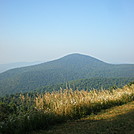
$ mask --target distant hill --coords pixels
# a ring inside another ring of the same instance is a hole
[[[21,67],[29,66],[38,64],[41,62],[17,62],[15,63],[1,64],[0,65],[0,73],[4,72],[8,70],[16,68]]]
[[[56,84],[66,82],[72,80],[82,79],[97,78],[133,78],[134,76],[134,64],[123,64],[117,65],[113,64],[109,64],[95,58],[86,55],[76,54],[71,54],[62,58],[52,61],[44,63],[37,65],[19,68],[13,69],[10,70],[0,74],[0,91],[1,95],[2,95],[19,92],[25,92],[34,90],[35,88],[53,84]]]

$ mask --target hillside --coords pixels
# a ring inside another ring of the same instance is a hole
[[[134,132],[134,101],[127,104],[125,104],[121,106],[116,106],[112,108],[105,110],[102,111],[96,115],[94,114],[86,117],[79,120],[74,121],[70,121],[64,124],[58,125],[54,127],[49,130],[45,131],[34,132],[31,134],[133,134]]]
[[[87,134],[88,132],[92,132],[96,134],[99,132],[108,133],[114,132],[115,133],[129,132],[133,132],[134,128],[134,121],[133,114],[134,106],[132,101],[134,101],[134,84],[132,83],[128,85],[121,88],[109,90],[102,90],[100,91],[96,90],[86,91],[82,90],[78,91],[78,90],[73,91],[72,89],[60,89],[60,91],[54,91],[51,93],[47,92],[42,94],[37,93],[33,94],[29,93],[23,94],[18,94],[2,97],[0,97],[0,133],[3,134],[21,134],[19,133],[27,134],[28,132],[32,132],[36,130],[50,130],[41,132],[44,133],[58,134],[71,133],[83,133]],[[121,106],[121,105],[129,103],[128,105]],[[106,109],[106,113],[102,111]],[[103,112],[100,115],[99,112]],[[109,108],[113,109],[107,110]],[[111,107],[116,107],[114,108]]]
[[[66,82],[72,80],[82,79],[97,78],[125,78],[129,78],[134,77],[134,65],[132,64],[127,64],[117,65],[109,64],[92,57],[84,55],[78,54],[71,54],[59,59],[37,65],[13,69],[0,74],[0,91],[1,95],[9,94],[14,93],[21,92],[25,92],[34,90],[36,88],[48,85],[61,83]]]

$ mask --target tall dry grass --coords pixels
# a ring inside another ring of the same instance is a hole
[[[86,115],[84,114],[89,114],[93,112],[93,113],[101,110],[102,109],[108,108],[112,106],[117,105],[123,104],[130,101],[134,100],[134,85],[130,85],[132,86],[126,86],[121,89],[105,90],[97,91],[99,90],[86,91],[82,90],[80,91],[76,90],[74,91],[71,89],[66,89],[50,93],[46,93],[41,95],[37,95],[39,96],[35,98],[35,101],[36,109],[40,109],[44,111],[46,113],[53,113],[57,115],[64,116],[68,116],[74,118],[75,116],[79,116],[80,117]]]
[[[95,113],[103,109],[105,109],[116,105],[120,105],[128,102],[134,100],[134,83],[133,85],[127,86],[121,89],[111,90],[104,90],[100,91],[96,90],[88,91],[81,90],[81,91],[76,90],[74,91],[71,89],[61,89],[60,91],[56,91],[51,93],[39,94],[32,97],[31,98],[28,94],[24,95],[20,94],[20,99],[17,101],[21,101],[20,105],[16,107],[18,109],[19,113],[11,115],[9,115],[7,119],[4,121],[0,122],[0,133],[5,134],[17,134],[24,133],[24,134],[31,131],[39,129],[45,129],[50,127],[53,125],[72,119],[77,119],[82,117],[88,114]]]

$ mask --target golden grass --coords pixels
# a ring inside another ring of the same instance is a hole
[[[101,112],[96,115],[89,115],[88,117],[73,121],[70,121],[63,124],[52,127],[52,129],[47,130],[43,131],[33,132],[33,134],[133,134],[134,132],[134,101],[132,102],[130,102],[121,106],[116,106],[106,110],[101,111]]]
[[[105,90],[97,91],[99,90],[86,91],[82,90],[80,91],[76,90],[74,91],[71,89],[61,89],[60,91],[56,91],[51,93],[46,93],[41,95],[37,95],[39,96],[35,98],[35,101],[36,109],[40,109],[44,111],[45,112],[50,112],[54,113],[58,115],[67,116],[80,115],[80,116],[97,111],[103,109],[116,105],[124,104],[125,103],[133,100],[134,98],[134,85],[130,85],[132,86],[126,86],[121,89]]]

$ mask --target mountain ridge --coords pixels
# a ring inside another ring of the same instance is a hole
[[[42,62],[37,61],[39,62],[17,62],[4,64],[0,64],[0,73],[6,72],[6,71],[17,68],[26,67],[39,64],[40,63]]]
[[[62,58],[47,62],[36,65],[25,67],[10,70],[0,74],[0,88],[1,94],[5,94],[17,92],[24,92],[31,91],[38,87],[66,82],[72,80],[82,79],[91,78],[116,78],[126,77],[124,78],[134,77],[134,64],[123,64],[117,65],[106,63],[93,57],[76,53],[75,54],[71,54],[63,57]]]

